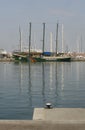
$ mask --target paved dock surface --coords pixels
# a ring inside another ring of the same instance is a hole
[[[0,120],[0,130],[85,130],[85,109],[79,108],[55,108],[51,109],[39,108],[35,108],[34,111],[33,120]]]
[[[20,120],[3,120],[1,121],[0,122],[0,130],[85,130],[85,122],[73,122],[75,123],[71,122],[69,123],[59,122],[45,121],[34,121]]]
[[[79,121],[77,122],[81,121],[85,121],[85,109],[81,108],[55,108],[51,109],[41,108],[35,108],[34,111],[33,120],[37,120],[50,121],[62,121],[66,122],[71,121]]]

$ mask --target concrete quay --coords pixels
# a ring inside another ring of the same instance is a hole
[[[85,109],[83,108],[54,108],[50,109],[44,108],[35,108],[33,118],[33,120],[38,121],[44,121],[49,123],[49,126],[53,124],[54,123],[53,127],[54,129],[57,128],[57,130],[83,130],[83,129],[85,130]],[[51,128],[50,126],[49,128]]]
[[[42,108],[35,108],[34,111],[33,120],[0,120],[0,130],[85,130],[85,109],[79,108],[54,108],[50,109]]]
[[[68,122],[79,121],[77,122],[81,121],[85,121],[85,109],[83,108],[54,108],[50,109],[44,108],[36,108],[34,109],[33,120],[51,121],[61,121],[59,122],[64,121],[62,122],[67,122],[70,121]]]
[[[56,121],[34,121],[20,120],[1,120],[0,123],[0,130],[85,130],[85,121],[81,121],[77,122],[79,121],[70,122]]]

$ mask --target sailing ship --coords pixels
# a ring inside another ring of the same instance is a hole
[[[31,23],[29,23],[29,48],[28,52],[23,52],[22,50],[21,35],[21,30],[19,26],[20,41],[20,51],[16,52],[13,53],[13,58],[14,56],[15,61],[28,62],[49,62],[64,61],[71,61],[71,57],[67,55],[62,55],[57,53],[57,49],[58,47],[57,48],[58,44],[58,24],[57,22],[56,35],[56,52],[55,53],[49,52],[45,52],[44,48],[45,44],[45,23],[43,23],[43,38],[42,42],[43,40],[42,53],[36,53],[38,52],[34,53],[36,52],[31,52],[30,45],[31,47]]]
[[[61,54],[58,54],[57,51],[58,46],[57,48],[58,44],[58,24],[57,22],[56,35],[56,53],[46,52],[44,51],[45,39],[45,23],[43,23],[43,42],[42,55],[36,56],[31,57],[37,62],[50,62],[63,61],[61,62],[65,61],[68,62],[66,61],[71,61],[71,57],[67,55],[62,54],[64,55]]]

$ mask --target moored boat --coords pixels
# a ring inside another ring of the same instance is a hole
[[[42,56],[40,57],[34,57],[32,58],[36,61],[34,62],[67,62],[71,61],[71,57],[69,56]]]

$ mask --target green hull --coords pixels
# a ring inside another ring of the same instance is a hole
[[[14,55],[13,57],[15,61],[20,62],[28,62],[28,58],[27,57],[17,56]]]
[[[67,56],[37,56],[39,57],[35,56],[33,57],[32,55],[29,59],[28,55],[24,55],[23,53],[16,53],[18,54],[14,54],[13,57],[15,60],[16,61],[20,62],[18,61],[23,62],[30,62],[28,61],[33,62],[59,62],[57,61],[61,62],[60,61],[62,62],[67,61],[65,62],[71,61],[71,57]]]
[[[33,59],[37,62],[67,62],[71,61],[71,57],[33,57]]]

